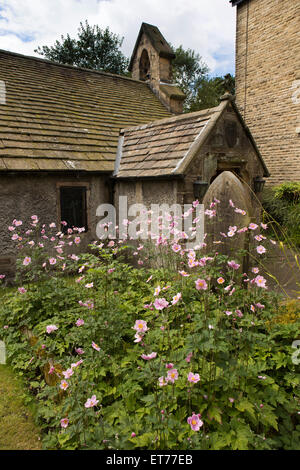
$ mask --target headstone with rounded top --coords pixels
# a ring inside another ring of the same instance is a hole
[[[238,250],[245,248],[245,232],[238,233],[238,229],[247,226],[251,221],[252,210],[250,196],[247,186],[241,182],[237,176],[230,171],[223,171],[211,184],[203,200],[204,208],[209,209],[216,199],[219,201],[214,208],[216,211],[216,216],[211,218],[205,215],[205,232],[207,235],[208,250],[214,247],[220,253],[230,255],[237,254]],[[236,227],[236,231],[230,233],[230,227]],[[244,216],[239,210],[245,211]]]

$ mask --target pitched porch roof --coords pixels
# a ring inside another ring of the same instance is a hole
[[[268,170],[249,130],[242,118],[230,95],[224,95],[219,106],[204,110],[168,118],[137,127],[123,129],[120,134],[119,143],[114,174],[115,178],[132,178],[166,176],[174,176],[183,174],[194,157],[211,133],[219,119],[230,102],[237,115],[239,120],[252,144],[263,167],[265,176],[269,176]]]

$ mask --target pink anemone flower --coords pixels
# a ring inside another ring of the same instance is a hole
[[[198,430],[202,427],[203,423],[201,419],[200,420],[201,416],[200,414],[195,415],[194,412],[192,416],[187,418],[187,421],[193,431],[200,431]]]

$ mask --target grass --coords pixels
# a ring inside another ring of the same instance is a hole
[[[16,378],[14,373],[7,365],[0,365],[0,450],[41,450],[41,444],[39,438],[39,432],[35,425],[32,412],[29,408],[25,406],[22,397],[25,393],[25,389],[21,382]]]

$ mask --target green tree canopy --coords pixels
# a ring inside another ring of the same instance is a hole
[[[111,32],[108,27],[103,30],[98,25],[90,26],[86,20],[85,24],[81,23],[78,32],[77,38],[71,38],[69,34],[65,37],[61,35],[61,42],[57,40],[53,46],[40,46],[34,51],[50,60],[64,64],[72,65],[80,67],[108,72],[122,75],[126,74],[129,61],[120,50],[120,48],[123,42],[123,38],[119,38],[119,36]]]
[[[186,98],[184,106],[185,111],[189,111],[192,104],[196,98],[198,88],[201,82],[207,74],[209,70],[206,64],[202,61],[202,57],[197,53],[190,49],[184,50],[181,44],[177,49],[173,49],[176,56],[172,63],[173,67],[173,80],[185,94]]]
[[[194,98],[189,107],[189,112],[205,109],[217,106],[220,102],[220,97],[227,92],[231,93],[233,96],[235,93],[235,78],[231,74],[227,74],[224,76],[211,78],[207,76],[200,80],[198,87],[195,94]]]
[[[220,101],[220,97],[226,92],[235,93],[235,79],[231,74],[227,74],[223,77],[209,77],[209,69],[200,55],[193,50],[189,49],[185,50],[181,44],[178,48],[173,49],[176,57],[173,61],[173,80],[186,95],[184,107],[184,112],[190,112],[217,106]]]

